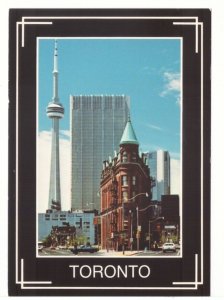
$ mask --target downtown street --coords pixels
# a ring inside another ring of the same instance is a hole
[[[163,253],[163,251],[161,250],[153,251],[149,250],[139,251],[123,251],[125,252],[119,251],[110,251],[100,250],[94,253],[87,253],[81,252],[77,254],[75,254],[69,249],[55,249],[45,248],[40,251],[38,251],[38,255],[41,256],[60,256],[65,257],[72,256],[77,257],[75,256],[83,257],[81,256],[96,257],[126,257],[130,256],[151,257],[158,257],[162,256],[163,257],[180,256],[180,251],[178,248],[176,252],[169,252]]]

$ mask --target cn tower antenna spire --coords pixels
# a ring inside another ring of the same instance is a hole
[[[59,121],[64,115],[64,109],[62,105],[59,101],[58,90],[58,57],[57,40],[55,40],[54,51],[54,55],[53,78],[53,96],[52,100],[49,104],[46,111],[47,115],[52,121],[52,133],[51,156],[50,182],[49,192],[48,209],[61,210],[61,202],[60,179],[60,172],[59,149]]]
[[[59,102],[58,91],[58,55],[57,40],[55,40],[54,54],[54,58],[53,75],[53,99],[52,99],[54,103],[58,103]]]
[[[57,45],[57,41],[55,38],[54,56],[54,71],[52,72],[58,72],[58,52]]]

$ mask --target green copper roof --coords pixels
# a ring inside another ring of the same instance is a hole
[[[139,145],[138,141],[133,128],[132,125],[130,118],[129,118],[123,133],[120,143],[120,145],[125,144],[132,144]]]

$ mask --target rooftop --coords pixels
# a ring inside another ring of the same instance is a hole
[[[130,118],[129,116],[128,122],[127,120],[126,126],[123,133],[120,143],[120,145],[126,144],[130,144],[139,145],[139,142],[138,141],[135,133],[131,122]]]

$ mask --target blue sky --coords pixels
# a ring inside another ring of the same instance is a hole
[[[172,157],[179,158],[180,148],[180,79],[181,57],[181,39],[62,39],[58,38],[59,70],[59,98],[65,109],[65,115],[60,124],[60,130],[69,130],[69,94],[125,94],[130,96],[131,102],[131,118],[140,146],[140,151],[149,151],[161,148],[169,151]],[[51,130],[51,123],[45,112],[48,104],[52,97],[52,79],[53,61],[54,39],[39,39],[39,131]]]

